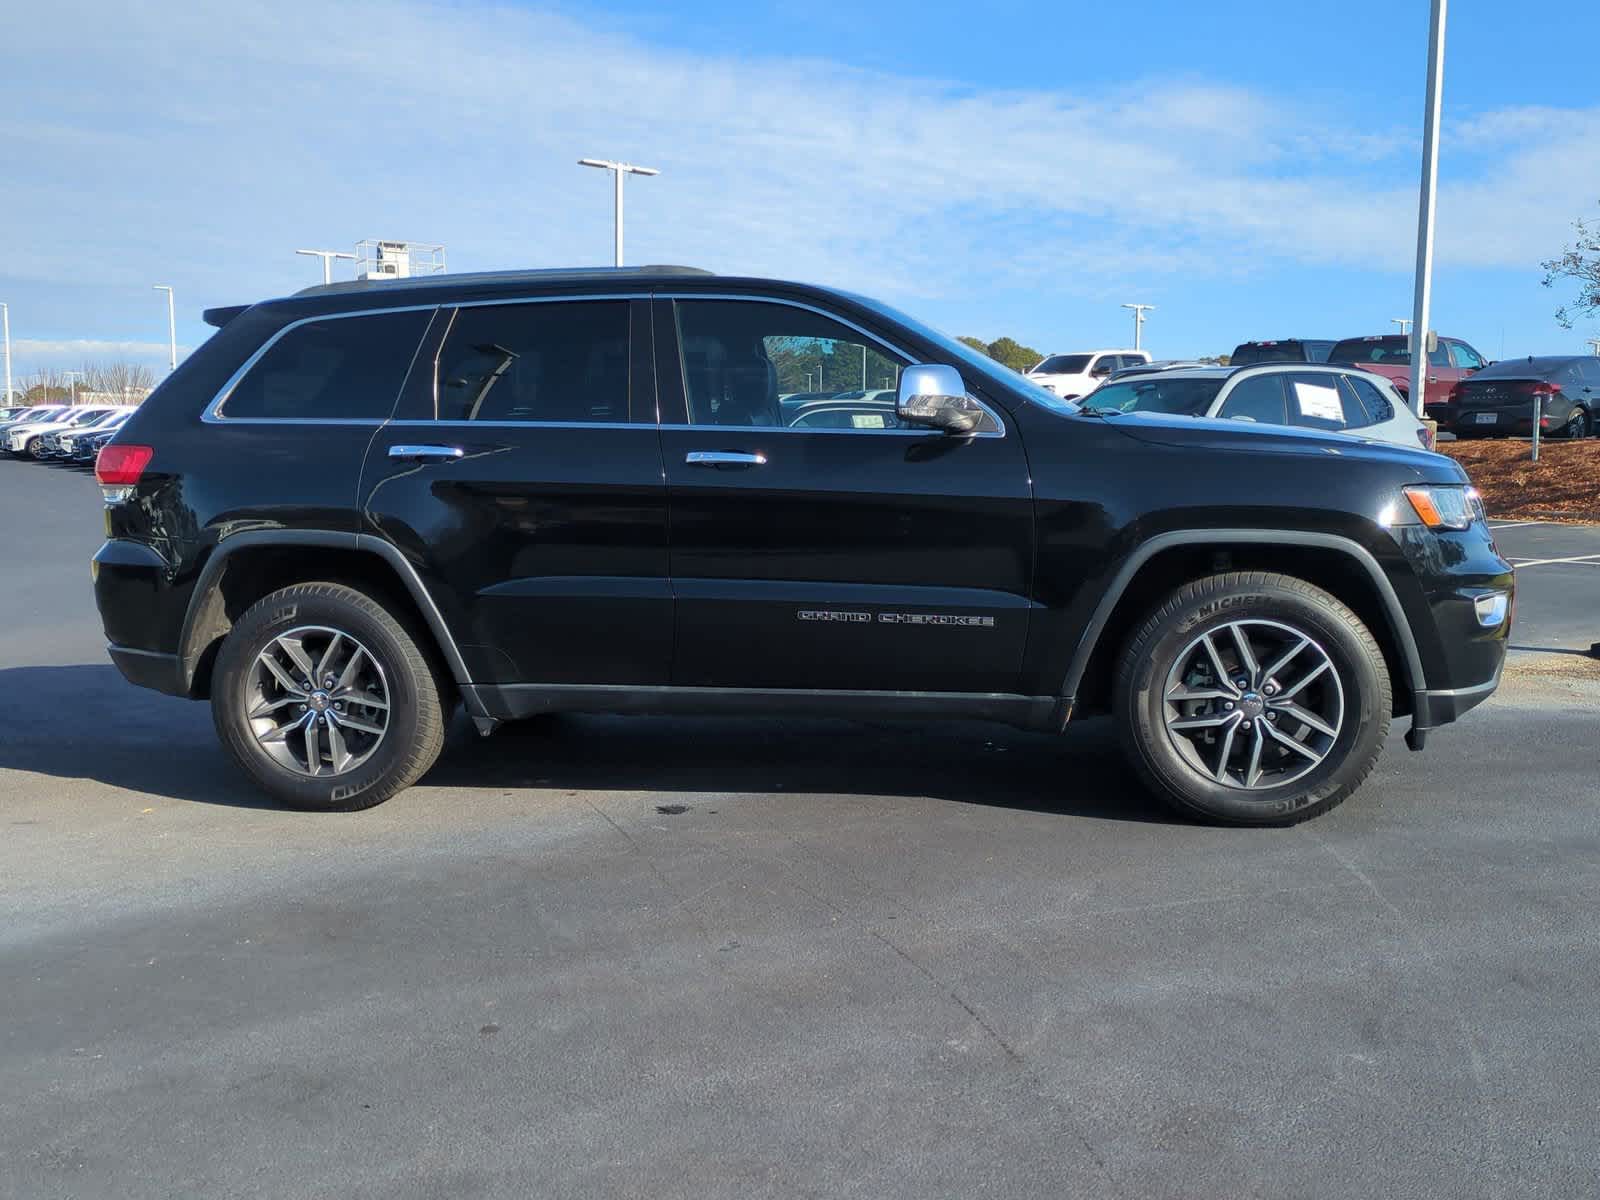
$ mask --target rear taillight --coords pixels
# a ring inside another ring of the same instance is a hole
[[[154,453],[151,446],[117,444],[113,442],[103,446],[97,454],[95,472],[106,501],[112,503],[125,500],[139,482]]]
[[[1435,448],[1435,440],[1434,433],[1426,426],[1419,426],[1417,430],[1417,434],[1419,441],[1425,449],[1432,450]]]
[[[1521,384],[1519,390],[1523,394],[1530,397],[1541,396],[1547,396],[1558,394],[1560,390],[1558,386],[1547,381],[1534,381]]]

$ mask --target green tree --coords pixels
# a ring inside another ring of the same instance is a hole
[[[981,339],[973,336],[961,336],[957,339],[969,347],[987,356],[990,354],[989,345]]]
[[[1572,328],[1575,320],[1584,316],[1600,313],[1600,227],[1580,219],[1575,223],[1576,239],[1560,255],[1541,264],[1545,272],[1543,286],[1553,288],[1560,284],[1577,284],[1578,293],[1575,299],[1557,309],[1556,318],[1563,328]]]
[[[988,354],[996,360],[1020,373],[1027,371],[1040,362],[1043,356],[1037,351],[1021,344],[1009,337],[1002,337],[990,343],[987,349]]]

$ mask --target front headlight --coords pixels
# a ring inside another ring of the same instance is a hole
[[[1405,496],[1421,522],[1430,529],[1459,531],[1467,529],[1476,521],[1485,520],[1486,514],[1480,496],[1476,489],[1469,486],[1437,485],[1415,485],[1404,488]]]

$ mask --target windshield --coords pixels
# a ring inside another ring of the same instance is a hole
[[[74,427],[90,424],[101,419],[107,414],[102,410],[92,410],[84,413],[75,414],[65,419],[65,423]]]
[[[1229,360],[1229,365],[1238,366],[1274,362],[1296,362],[1307,361],[1303,343],[1296,341],[1275,341],[1277,342],[1245,343],[1236,348]]]
[[[1055,355],[1048,357],[1032,369],[1030,373],[1041,374],[1082,374],[1087,371],[1091,356],[1082,354],[1073,355]]]
[[[1041,407],[1062,413],[1074,413],[1079,411],[1077,404],[1062,399],[1040,386],[1024,375],[1014,371],[988,356],[902,312],[865,296],[850,294],[853,301],[904,326],[919,336],[935,345],[949,362],[958,363],[1005,391],[1020,395]]]
[[[1178,378],[1156,375],[1139,377],[1104,385],[1083,399],[1084,406],[1094,411],[1147,412],[1196,416],[1204,415],[1225,381],[1213,378]]]

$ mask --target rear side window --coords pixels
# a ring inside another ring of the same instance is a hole
[[[1454,367],[1471,370],[1478,370],[1485,365],[1481,357],[1470,347],[1463,343],[1457,342],[1448,343]]]
[[[384,420],[390,414],[431,312],[423,310],[315,320],[293,327],[275,341],[223,401],[221,415],[235,419],[316,420]]]
[[[626,423],[629,418],[629,309],[627,301],[561,301],[460,308],[457,313],[438,357],[436,417],[441,420],[583,423]]]
[[[1248,377],[1238,383],[1228,395],[1219,413],[1221,418],[1245,420],[1266,424],[1286,424],[1283,379],[1281,375],[1269,374]]]
[[[1372,423],[1380,424],[1393,419],[1395,412],[1392,402],[1386,397],[1381,389],[1369,380],[1354,376],[1342,376],[1343,383],[1351,389]]]

